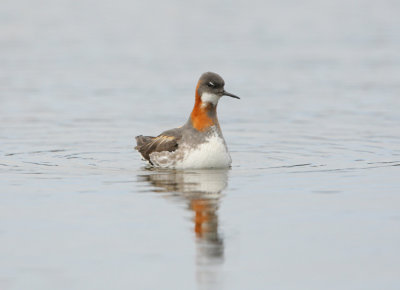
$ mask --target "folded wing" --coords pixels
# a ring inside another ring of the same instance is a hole
[[[143,157],[151,163],[150,158],[150,154],[154,152],[158,152],[167,151],[171,152],[176,150],[178,147],[178,141],[182,138],[180,128],[169,130],[162,133],[158,137],[144,136],[141,135],[136,137],[137,145],[135,149],[139,151]]]

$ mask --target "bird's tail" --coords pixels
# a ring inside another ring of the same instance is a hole
[[[135,137],[137,145],[135,147],[136,150],[140,151],[141,147],[145,145],[152,141],[154,137],[148,136],[147,136],[140,135]]]

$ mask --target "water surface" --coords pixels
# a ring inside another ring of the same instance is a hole
[[[400,7],[398,1],[283,1],[187,2],[78,1],[5,1],[0,11],[0,289],[359,289],[399,289],[400,229],[400,100]],[[226,98],[220,101],[218,112],[222,129],[232,155],[233,163],[231,170],[172,171],[148,169],[133,148],[135,134],[154,135],[186,122],[193,105],[195,84],[202,72],[210,70],[218,72],[225,78],[227,91],[239,95],[241,100]]]

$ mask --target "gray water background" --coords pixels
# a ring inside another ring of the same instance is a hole
[[[0,11],[0,289],[362,289],[400,289],[400,256],[400,2],[387,0],[289,1],[48,1],[3,1]],[[139,134],[153,135],[185,123],[193,106],[195,84],[203,71],[215,71],[225,78],[227,90],[240,96],[242,100],[221,99],[218,110],[220,122],[233,159],[233,167],[227,171],[187,171],[181,172],[148,170],[133,149],[135,136]]]

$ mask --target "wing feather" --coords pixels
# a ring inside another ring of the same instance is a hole
[[[158,137],[144,136],[141,135],[136,137],[137,145],[135,149],[139,151],[143,157],[151,163],[150,158],[150,154],[154,152],[158,152],[167,151],[171,152],[175,151],[178,147],[178,142],[181,138],[180,128],[169,130],[162,133]]]

